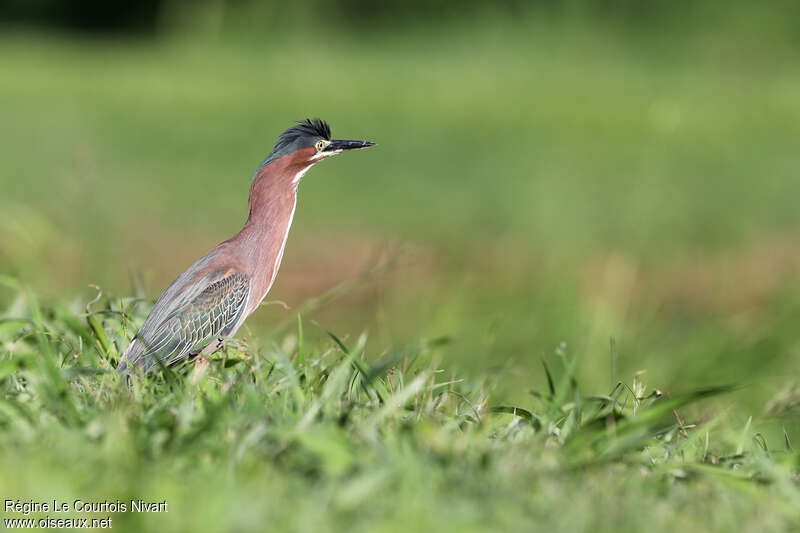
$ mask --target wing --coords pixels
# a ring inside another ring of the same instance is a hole
[[[145,374],[155,368],[159,360],[165,365],[173,364],[190,354],[197,352],[214,338],[229,335],[244,313],[249,293],[249,279],[241,273],[228,273],[223,277],[211,276],[202,280],[200,288],[195,284],[187,289],[194,296],[190,299],[184,298],[181,306],[167,313],[158,304],[167,305],[162,295],[146,321],[124,354],[119,366],[120,372],[130,372],[128,365],[138,365]]]

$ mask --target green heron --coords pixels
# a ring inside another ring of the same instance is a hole
[[[329,126],[324,121],[307,119],[281,133],[271,152],[256,170],[251,181],[249,200],[249,217],[241,230],[233,237],[221,243],[186,270],[165,290],[122,356],[117,370],[127,375],[132,372],[134,365],[145,374],[160,365],[174,365],[185,358],[209,354],[219,350],[227,339],[233,336],[248,316],[257,308],[272,286],[279,268],[295,209],[298,184],[310,167],[328,157],[345,151],[373,146],[372,141],[332,140]]]

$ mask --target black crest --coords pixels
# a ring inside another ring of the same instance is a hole
[[[271,152],[261,164],[256,171],[251,179],[251,182],[260,171],[267,165],[273,161],[296,150],[313,146],[320,138],[330,141],[331,135],[331,131],[329,125],[324,121],[320,119],[307,119],[303,121],[298,121],[296,125],[291,127],[280,134]]]
[[[296,130],[299,133],[304,133],[304,134],[323,138],[326,140],[330,140],[331,132],[329,125],[324,121],[318,118],[313,120],[308,118],[303,121],[298,121],[297,125],[291,128],[282,134],[282,136],[288,133]]]
[[[278,138],[273,149],[273,153],[279,152],[288,153],[283,150],[287,147],[293,147],[295,150],[303,147],[304,141],[311,147],[320,137],[330,141],[330,128],[328,124],[320,119],[307,119],[304,121],[298,121],[297,125],[293,126],[282,133]]]

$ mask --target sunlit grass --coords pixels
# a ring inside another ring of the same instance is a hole
[[[367,352],[365,335],[308,344],[300,317],[294,329],[276,338],[246,337],[207,360],[155,373],[128,386],[114,370],[118,355],[150,306],[135,299],[105,298],[67,308],[43,306],[13,280],[3,282],[19,292],[20,300],[0,320],[0,441],[4,450],[0,477],[6,496],[24,499],[168,500],[168,514],[111,514],[117,528],[185,531],[256,530],[265,527],[294,530],[405,531],[410,527],[444,531],[517,530],[540,526],[551,530],[636,531],[649,522],[649,530],[754,527],[767,531],[797,524],[800,490],[796,484],[797,457],[789,438],[770,443],[748,423],[742,426],[724,412],[713,414],[704,399],[727,392],[727,386],[672,393],[648,387],[640,374],[596,395],[583,390],[575,375],[575,361],[560,347],[553,366],[531,374],[529,398],[521,405],[498,404],[492,397],[493,382],[463,380],[437,363],[448,339],[430,339],[375,355]],[[792,407],[790,398],[774,404],[772,415]]]

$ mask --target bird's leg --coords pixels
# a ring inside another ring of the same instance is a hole
[[[223,348],[225,343],[225,339],[221,337],[218,337],[213,340],[200,351],[193,355],[191,358],[195,360],[195,364],[199,366],[204,366],[208,364],[208,356],[212,355]]]

